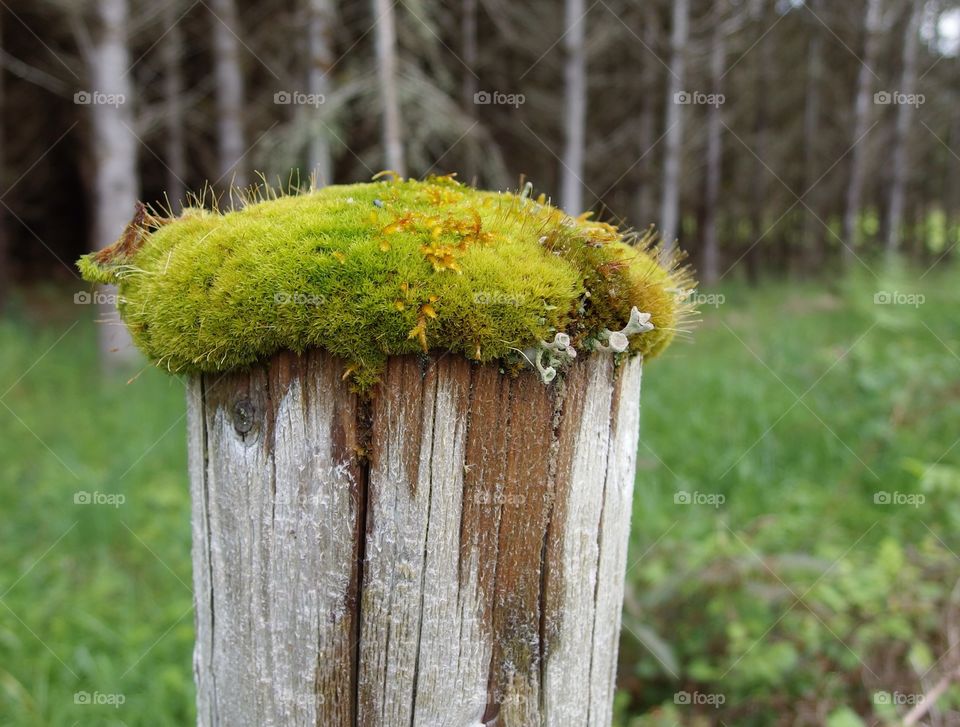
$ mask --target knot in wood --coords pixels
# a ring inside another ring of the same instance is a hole
[[[237,401],[234,405],[232,413],[233,424],[236,432],[241,435],[245,435],[253,429],[255,421],[255,408],[252,402],[248,399],[244,398]]]

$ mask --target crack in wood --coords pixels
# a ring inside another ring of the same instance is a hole
[[[632,361],[615,370],[608,357],[592,356],[572,366],[565,381],[545,388],[531,373],[512,378],[457,357],[398,357],[390,360],[376,400],[365,405],[339,381],[343,363],[326,353],[279,354],[264,368],[231,374],[214,386],[204,377],[191,381],[188,393],[197,636],[194,669],[198,687],[198,724],[206,726],[460,727],[479,723],[510,727],[533,725],[609,725],[637,440],[640,361]]]

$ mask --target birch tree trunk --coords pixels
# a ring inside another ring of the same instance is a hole
[[[772,61],[770,40],[769,36],[761,36],[756,43],[755,51],[760,61],[754,65],[755,100],[753,117],[753,142],[752,182],[750,186],[750,219],[753,235],[750,247],[744,256],[748,279],[754,283],[758,280],[763,259],[770,246],[762,244],[769,230],[768,221],[769,190],[772,176],[769,169],[770,99]],[[755,10],[756,27],[769,28],[767,11],[771,8],[767,3],[757,0]]]
[[[479,89],[476,71],[478,63],[478,13],[477,0],[461,0],[461,48],[464,71],[461,76],[461,96],[465,111],[472,117],[476,116],[476,107],[475,96]]]
[[[715,284],[719,279],[719,246],[718,213],[721,180],[723,150],[722,143],[722,105],[717,103],[708,107],[707,130],[707,164],[705,186],[705,211],[703,247],[703,261],[702,276],[705,284]],[[725,68],[726,46],[726,33],[722,23],[725,0],[714,0],[714,26],[711,42],[710,64],[711,70],[712,93],[718,96],[722,93],[722,81]]]
[[[373,402],[364,406],[340,379],[344,364],[323,351],[278,354],[267,366],[249,372],[196,378],[188,386],[188,424],[193,513],[193,553],[197,638],[194,663],[198,692],[198,723],[206,727],[317,726],[426,727],[610,725],[638,431],[641,364],[638,358],[615,369],[611,356],[593,355],[573,365],[562,383],[544,387],[532,373],[513,378],[458,357],[393,357]]]
[[[134,133],[133,90],[127,39],[129,18],[127,0],[98,0],[96,7],[97,28],[91,45],[86,52],[90,86],[87,97],[91,125],[94,166],[94,236],[97,250],[110,245],[121,235],[133,212],[139,196],[137,169],[137,140]],[[97,327],[102,364],[108,369],[137,360],[138,356],[126,327],[120,322],[116,307],[116,289],[112,286],[102,286],[103,296],[98,304],[101,325]]]
[[[823,0],[810,0],[810,8],[815,17],[809,24],[812,29],[808,48],[807,65],[806,102],[804,108],[804,123],[803,127],[804,141],[804,191],[808,196],[806,201],[813,210],[821,209],[817,202],[821,196],[815,188],[819,174],[818,170],[821,103],[823,75],[823,26],[817,19],[822,11]],[[803,208],[803,244],[808,270],[816,270],[822,252],[820,242],[824,237],[813,211]]]
[[[859,240],[858,230],[862,204],[862,195],[865,178],[867,161],[865,139],[870,127],[870,123],[873,83],[871,79],[876,77],[873,69],[879,49],[879,27],[881,20],[882,0],[866,0],[864,55],[859,68],[854,114],[854,131],[852,140],[853,148],[851,152],[850,175],[847,190],[843,226],[844,258],[847,267],[851,266]]]
[[[561,190],[561,207],[571,215],[579,215],[583,210],[583,187],[587,94],[585,34],[586,14],[585,0],[565,0],[565,25],[564,44],[566,53],[564,71],[565,94],[564,101],[564,117],[565,143],[562,165]]]
[[[885,249],[888,259],[895,255],[899,246],[904,212],[908,167],[909,135],[915,106],[907,98],[897,108],[892,167],[892,173],[886,230],[887,234]],[[919,41],[919,29],[924,3],[920,0],[911,0],[903,54],[903,65],[899,93],[908,96],[917,94],[917,68]]]
[[[185,127],[183,96],[184,92],[183,72],[180,65],[184,50],[183,37],[180,21],[183,8],[179,2],[169,2],[164,5],[163,15],[166,34],[163,40],[164,96],[166,138],[165,142],[167,175],[166,191],[173,214],[179,214],[186,192],[185,180],[187,173]]]
[[[397,57],[396,24],[393,0],[373,0],[376,46],[376,59],[383,115],[383,138],[384,154],[387,167],[402,176],[406,176],[405,154],[402,140],[401,113],[397,82]]]
[[[657,11],[654,3],[643,3],[643,25],[642,38],[645,49],[650,49],[641,73],[641,85],[643,90],[642,105],[637,118],[639,151],[640,159],[638,163],[640,174],[639,189],[637,197],[637,218],[639,228],[648,225],[656,216],[656,186],[654,158],[656,141],[655,134],[656,121],[654,96],[658,92],[659,62],[653,55],[657,52]]]
[[[309,11],[308,35],[310,59],[308,78],[309,93],[326,98],[330,92],[330,82],[329,77],[334,61],[332,32],[334,20],[334,7],[331,0],[310,0]],[[318,186],[333,183],[333,174],[332,161],[328,136],[316,117],[321,112],[307,105],[314,117],[310,126],[309,166],[311,173],[316,174]]]
[[[666,251],[672,250],[675,246],[679,223],[679,208],[681,161],[683,137],[683,110],[678,98],[684,91],[685,65],[685,50],[688,38],[688,20],[689,0],[674,0],[673,6],[668,90],[666,99],[665,144],[663,176],[662,205],[660,219],[660,225]]]
[[[218,177],[217,181],[242,187],[248,183],[243,159],[247,151],[243,124],[245,103],[244,80],[240,57],[239,28],[235,0],[211,0],[208,6],[211,12],[213,55],[216,89],[218,160]]]
[[[960,227],[960,181],[955,173],[948,169],[946,173],[943,187],[946,191],[945,198],[945,212],[948,228],[953,225]],[[960,143],[960,114],[950,125],[948,141],[949,148],[957,148]],[[943,253],[943,259],[949,259],[949,249]]]
[[[477,121],[476,95],[479,90],[479,80],[477,75],[478,61],[478,0],[461,0],[461,23],[460,27],[462,64],[464,67],[461,76],[461,100],[465,116],[473,122]],[[467,153],[463,163],[463,181],[476,184],[480,165],[474,145],[470,144],[467,148]]]

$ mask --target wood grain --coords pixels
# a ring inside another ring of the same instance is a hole
[[[639,420],[640,360],[615,367],[610,355],[591,355],[570,368],[562,381],[544,387],[532,373],[513,377],[455,356],[392,358],[370,406],[365,408],[339,379],[345,365],[324,352],[281,353],[263,367],[219,377],[206,375],[188,383],[188,413],[197,641],[194,660],[199,724],[210,727],[298,726],[449,727],[610,724]]]

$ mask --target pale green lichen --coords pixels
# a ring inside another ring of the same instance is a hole
[[[143,206],[118,243],[80,259],[79,268],[87,281],[118,284],[121,314],[139,347],[160,367],[176,372],[214,372],[246,367],[283,349],[323,348],[345,359],[354,382],[362,390],[375,382],[388,356],[425,351],[453,351],[480,362],[499,361],[512,368],[527,362],[544,371],[567,363],[577,352],[611,348],[611,335],[631,336],[627,351],[649,357],[658,354],[674,336],[690,307],[676,292],[690,286],[689,274],[672,261],[664,264],[653,232],[637,236],[585,218],[573,218],[525,191],[520,195],[479,191],[443,176],[418,181],[393,178],[362,184],[335,186],[256,201],[224,214],[192,206],[173,220],[149,214]]]

